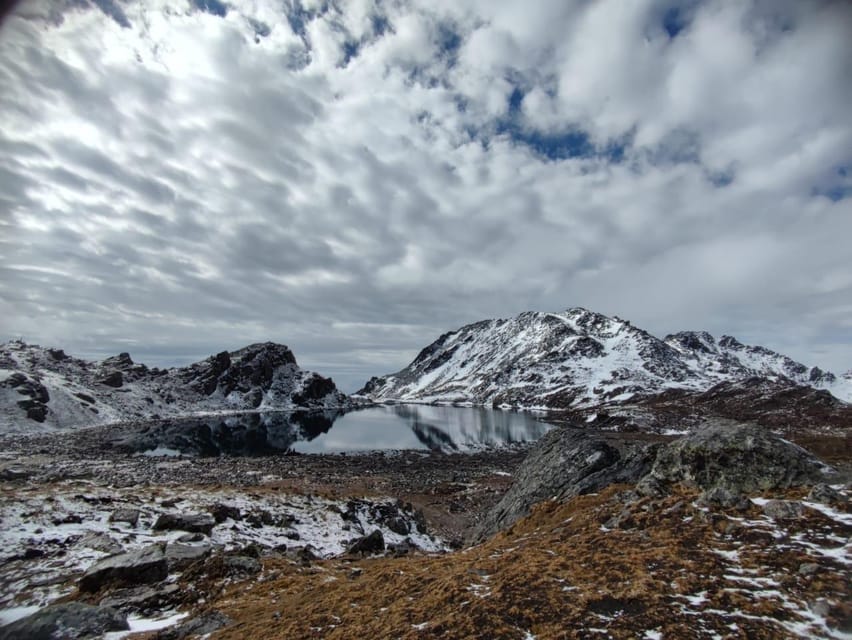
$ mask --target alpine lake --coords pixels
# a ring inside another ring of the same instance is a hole
[[[544,435],[552,427],[530,413],[471,407],[398,404],[373,406],[349,411],[312,411],[249,413],[165,420],[143,424],[129,432],[125,431],[113,445],[128,452],[152,456],[263,456],[279,454],[322,454],[404,450],[417,450],[450,453],[464,453],[529,444]]]

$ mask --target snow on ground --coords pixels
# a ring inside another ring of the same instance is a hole
[[[229,518],[213,527],[211,536],[196,544],[208,544],[223,550],[239,549],[253,543],[268,548],[297,548],[310,546],[317,556],[330,557],[343,553],[353,540],[380,528],[387,544],[399,544],[407,539],[426,552],[446,550],[445,542],[421,531],[410,512],[398,510],[412,532],[405,535],[392,531],[377,513],[375,505],[396,508],[392,499],[347,502],[308,495],[286,494],[268,490],[243,492],[230,490],[142,487],[117,488],[98,486],[86,481],[65,481],[51,489],[17,489],[15,495],[0,494],[0,562],[5,567],[0,582],[0,608],[9,609],[26,605],[43,605],[72,590],[74,577],[105,556],[159,542],[173,542],[185,535],[186,531],[153,531],[152,526],[160,514],[207,513],[210,505],[223,504],[240,510],[239,519]],[[139,510],[139,520],[136,526],[121,522],[110,522],[110,516],[117,509]]]

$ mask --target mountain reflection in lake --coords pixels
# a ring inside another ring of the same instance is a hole
[[[245,414],[164,421],[146,425],[115,440],[113,444],[116,448],[155,455],[183,454],[201,456],[231,455],[250,456],[279,454],[292,450],[302,453],[327,453],[378,450],[416,449],[451,452],[535,441],[551,427],[528,414],[479,408],[443,407],[416,405],[394,405],[373,407],[349,412],[282,412]]]

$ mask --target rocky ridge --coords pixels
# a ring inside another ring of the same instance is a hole
[[[358,393],[377,401],[469,403],[479,405],[551,409],[581,408],[620,403],[674,389],[697,392],[705,391],[720,383],[740,381],[756,377],[795,386],[807,386],[831,391],[846,401],[852,399],[852,385],[847,378],[804,365],[763,347],[744,345],[729,335],[718,339],[705,332],[682,332],[659,339],[618,317],[610,317],[581,308],[573,308],[561,313],[526,312],[512,319],[484,320],[445,334],[421,351],[411,364],[397,373],[371,379]]]
[[[0,431],[30,430],[40,423],[46,427],[63,428],[111,423],[131,419],[159,419],[208,412],[231,412],[252,410],[330,409],[352,408],[353,402],[337,389],[332,380],[300,368],[291,350],[284,345],[260,342],[232,352],[225,351],[188,366],[168,369],[151,368],[133,361],[127,352],[94,363],[69,356],[64,351],[13,341],[0,345]]]

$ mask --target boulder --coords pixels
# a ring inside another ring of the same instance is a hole
[[[503,498],[486,516],[474,534],[474,540],[482,540],[527,515],[534,504],[547,499],[565,500],[578,495],[595,492],[613,483],[635,483],[651,469],[657,445],[632,445],[620,451],[606,442],[602,437],[580,429],[565,427],[551,430],[537,443],[515,473],[515,481]]]
[[[212,516],[216,523],[220,523],[229,518],[235,521],[239,521],[242,516],[240,508],[222,503],[216,503],[209,506],[208,511]]]
[[[763,505],[763,510],[764,514],[775,520],[792,520],[800,518],[804,515],[804,506],[801,502],[784,500],[770,500]]]
[[[380,529],[376,529],[371,533],[356,540],[347,550],[347,554],[358,555],[367,555],[375,553],[382,553],[385,549],[385,544],[384,537]]]
[[[824,465],[810,453],[756,425],[739,423],[725,420],[713,420],[702,427],[660,449],[649,475],[667,484],[679,483],[704,489],[723,488],[735,494],[740,494],[799,486],[818,482],[823,479]]]
[[[179,530],[193,533],[195,532],[210,535],[213,527],[217,522],[212,515],[205,513],[199,514],[161,514],[153,525],[153,530]]]
[[[101,374],[96,380],[97,383],[114,388],[119,388],[123,386],[124,381],[122,372],[117,370],[113,370]]]
[[[844,504],[848,501],[843,494],[829,485],[821,483],[814,486],[809,493],[807,499],[810,501],[831,505],[836,504]]]
[[[78,602],[70,602],[48,606],[26,617],[0,628],[0,640],[72,640],[88,638],[101,638],[106,632],[130,630],[126,617],[116,610],[108,607],[94,606]]]
[[[194,545],[175,543],[168,543],[165,549],[166,560],[168,565],[169,571],[180,571],[197,561],[206,557],[210,554],[212,547],[208,544],[202,544]]]
[[[231,623],[231,619],[226,616],[217,610],[214,610],[203,613],[198,616],[182,622],[177,626],[160,632],[157,636],[157,640],[183,640],[190,637],[206,637],[210,634],[226,626]]]
[[[140,512],[138,509],[126,508],[120,508],[113,511],[109,518],[109,522],[113,523],[118,522],[126,523],[135,527],[139,521]]]
[[[108,585],[118,585],[125,586],[157,582],[165,579],[168,574],[168,566],[162,545],[156,544],[126,553],[114,555],[103,559],[88,569],[79,582],[79,590],[85,592],[96,592]]]
[[[740,494],[736,494],[722,487],[715,487],[702,492],[696,501],[699,506],[718,509],[732,509],[740,511],[748,510],[751,504],[749,500]]]

